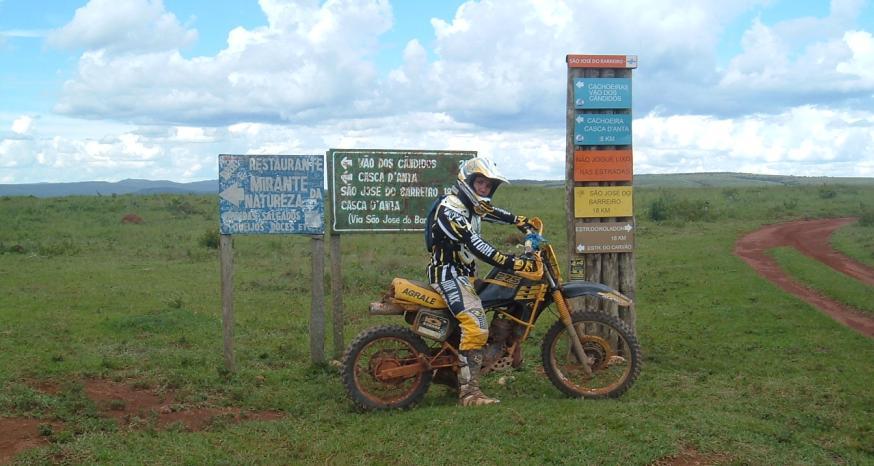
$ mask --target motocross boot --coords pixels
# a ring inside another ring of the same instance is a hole
[[[500,400],[486,396],[479,388],[479,380],[483,356],[483,349],[469,350],[460,352],[462,366],[458,377],[460,386],[459,389],[459,403],[463,406],[475,406],[499,403]]]

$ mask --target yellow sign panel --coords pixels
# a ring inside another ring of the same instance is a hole
[[[596,187],[574,187],[574,204],[575,218],[629,217],[633,216],[632,187],[628,186],[600,186]]]

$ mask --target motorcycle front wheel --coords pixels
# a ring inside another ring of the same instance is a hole
[[[572,313],[572,320],[591,369],[591,375],[587,375],[573,348],[573,343],[565,325],[559,321],[550,328],[545,337],[542,346],[542,356],[545,372],[552,383],[560,390],[569,396],[595,399],[619,397],[629,389],[639,375],[641,366],[640,348],[636,338],[626,325],[616,317],[598,312],[585,311]]]
[[[403,409],[411,407],[421,401],[431,384],[432,372],[427,370],[417,372],[411,376],[389,378],[382,375],[384,371],[418,363],[417,354],[429,355],[430,351],[423,339],[406,327],[385,325],[368,329],[357,336],[350,344],[344,356],[342,364],[342,380],[348,395],[359,408],[366,410]]]

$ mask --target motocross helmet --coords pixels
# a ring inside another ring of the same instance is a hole
[[[491,204],[491,198],[501,183],[510,183],[507,179],[500,174],[494,162],[482,156],[460,162],[457,184],[458,194],[462,201],[471,206],[476,214],[480,216],[486,215],[494,210]],[[486,196],[478,195],[474,187],[474,181],[479,175],[492,181],[491,191]]]

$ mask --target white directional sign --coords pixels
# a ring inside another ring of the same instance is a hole
[[[222,234],[324,234],[324,160],[322,155],[219,155],[220,230]]]

